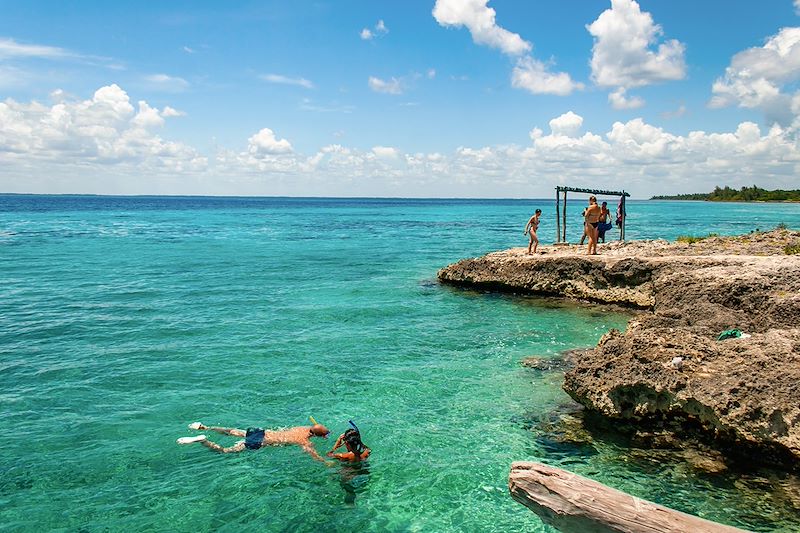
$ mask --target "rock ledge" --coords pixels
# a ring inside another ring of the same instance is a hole
[[[713,237],[694,244],[647,241],[601,245],[601,256],[582,256],[583,247],[544,247],[544,254],[526,255],[524,249],[512,249],[462,261],[444,268],[437,274],[442,283],[532,294],[553,295],[628,306],[648,310],[632,319],[624,333],[613,330],[602,337],[595,349],[587,351],[565,375],[564,389],[579,403],[612,419],[627,419],[646,425],[681,422],[702,428],[725,451],[797,468],[800,463],[800,255],[785,255],[784,247],[800,245],[800,232],[778,230],[735,237]],[[750,337],[716,341],[720,331],[737,327]]]

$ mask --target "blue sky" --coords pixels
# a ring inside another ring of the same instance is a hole
[[[549,197],[554,186],[563,184],[628,189],[638,198],[658,193],[706,191],[717,185],[799,188],[800,152],[797,133],[800,126],[800,7],[793,0],[729,1],[562,0],[557,2],[493,0],[432,0],[399,2],[0,2],[0,191],[54,193],[515,197]]]

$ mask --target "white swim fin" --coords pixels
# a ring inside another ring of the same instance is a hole
[[[202,423],[200,422],[195,422],[187,426],[191,430],[200,430],[202,425]]]

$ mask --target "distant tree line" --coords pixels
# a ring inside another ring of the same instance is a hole
[[[800,201],[800,190],[766,190],[755,186],[749,187],[743,187],[737,190],[726,186],[723,188],[717,186],[712,193],[699,193],[675,195],[662,195],[654,196],[650,199],[657,200],[692,200],[715,201],[739,201],[743,202],[758,201],[791,201],[796,202]]]

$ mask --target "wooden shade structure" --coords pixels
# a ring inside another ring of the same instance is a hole
[[[606,196],[621,196],[622,218],[622,224],[620,230],[620,240],[624,240],[625,236],[626,206],[626,198],[631,195],[624,191],[613,191],[597,189],[577,188],[574,187],[556,186],[556,228],[557,232],[555,244],[562,243],[566,243],[567,207],[567,192],[573,192]],[[560,204],[563,197],[563,209],[561,209]]]

